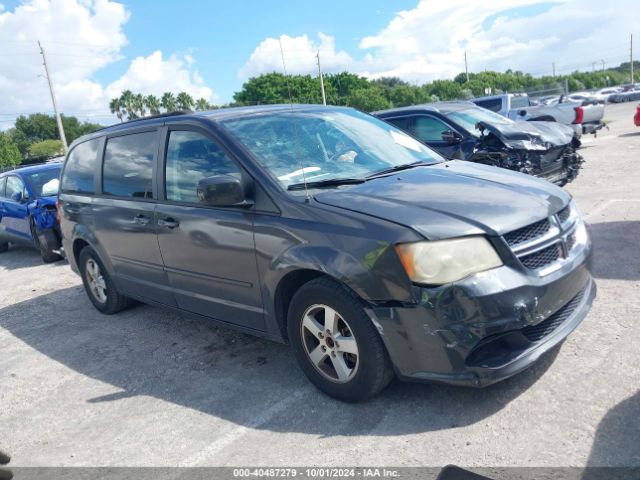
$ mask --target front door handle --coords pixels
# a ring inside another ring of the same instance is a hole
[[[171,229],[175,228],[179,226],[179,222],[173,218],[169,217],[166,218],[157,220],[158,226],[165,227]]]
[[[141,225],[146,225],[150,223],[151,219],[144,215],[140,214],[134,217],[134,219],[135,223]]]

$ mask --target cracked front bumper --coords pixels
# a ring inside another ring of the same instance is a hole
[[[379,329],[397,373],[401,379],[416,381],[433,381],[481,387],[503,380],[525,369],[537,361],[543,354],[562,342],[585,318],[596,295],[596,285],[590,274],[591,248],[590,244],[573,259],[551,274],[540,277],[506,266],[478,274],[456,283],[438,288],[418,288],[421,300],[418,305],[371,308],[369,313]]]

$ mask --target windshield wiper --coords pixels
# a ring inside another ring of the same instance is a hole
[[[367,176],[366,178],[369,179],[399,171],[410,169],[419,166],[428,165],[432,164],[427,162],[421,161],[411,163],[398,165],[379,171]]]
[[[309,182],[292,184],[287,187],[288,190],[304,190],[306,184],[306,188],[317,188],[343,185],[358,184],[363,183],[367,180],[359,178],[337,178],[335,179],[329,179]]]

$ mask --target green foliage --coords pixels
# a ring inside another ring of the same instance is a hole
[[[28,151],[29,157],[34,158],[38,158],[47,159],[63,155],[64,153],[64,148],[63,144],[61,140],[45,140],[40,142],[34,143],[29,146]]]
[[[28,116],[19,116],[16,120],[14,128],[9,130],[8,133],[14,143],[18,148],[22,156],[26,157],[30,155],[29,148],[32,144],[49,140],[60,140],[56,121],[54,116],[40,113],[36,113]],[[61,118],[67,141],[70,143],[80,136],[90,133],[102,127],[101,125],[88,122],[80,122],[77,118],[72,116],[68,117],[63,115]]]
[[[22,161],[22,156],[17,146],[14,142],[9,134],[0,131],[0,168],[12,167],[17,165]]]

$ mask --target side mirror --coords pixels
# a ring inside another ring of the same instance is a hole
[[[21,203],[23,199],[22,192],[16,192],[11,195],[11,200],[12,200],[18,203]]]
[[[247,200],[245,194],[243,186],[240,180],[233,176],[223,174],[204,178],[198,181],[197,188],[197,194],[199,202],[209,206],[226,207],[248,207],[253,205],[253,201]]]
[[[460,143],[462,139],[461,135],[451,130],[446,130],[448,131],[443,132],[441,136],[442,140],[450,144],[453,144]]]

